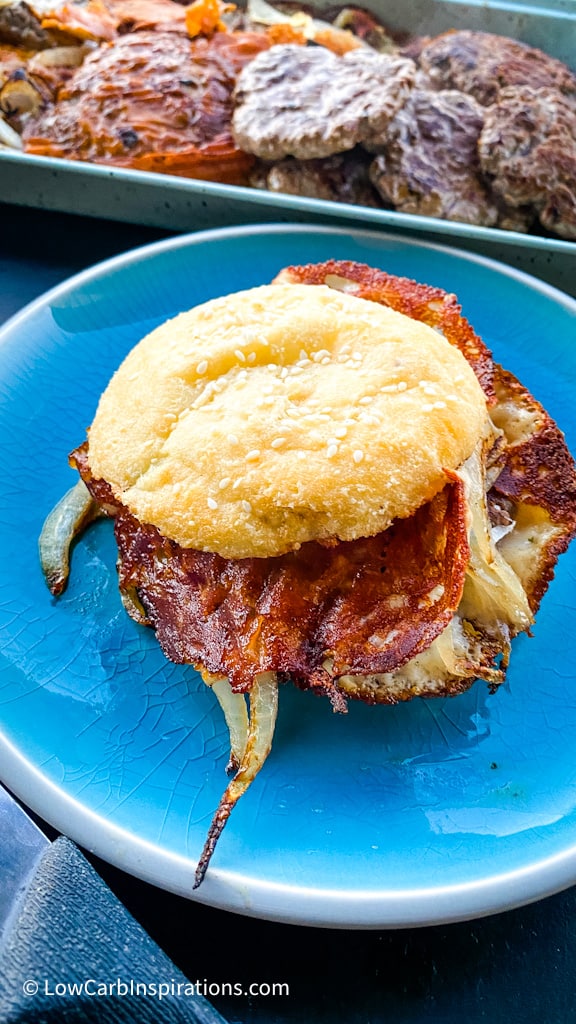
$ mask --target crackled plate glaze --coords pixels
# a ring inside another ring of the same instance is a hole
[[[100,393],[129,347],[158,322],[209,297],[269,281],[283,265],[335,258],[357,260],[457,292],[465,312],[501,362],[522,378],[566,431],[568,443],[576,451],[573,397],[576,384],[576,302],[536,280],[484,259],[383,234],[294,226],[252,226],[182,236],[132,252],[82,273],[29,306],[0,331],[0,541],[0,777],[32,808],[66,834],[118,866],[167,889],[219,907],[276,920],[340,927],[387,927],[447,921],[486,914],[544,896],[576,882],[576,696],[574,590],[576,547],[561,559],[532,636],[515,640],[508,682],[492,697],[480,682],[462,696],[383,709],[351,704],[348,715],[335,715],[327,702],[284,686],[274,747],[262,772],[231,816],[203,886],[192,895],[193,871],[213,812],[225,784],[226,732],[218,705],[192,669],[167,663],[151,631],[130,621],[120,604],[115,575],[115,548],[110,522],[95,524],[75,547],[69,589],[56,601],[46,591],[38,565],[37,540],[45,514],[76,478],[67,465],[67,453],[84,438]]]

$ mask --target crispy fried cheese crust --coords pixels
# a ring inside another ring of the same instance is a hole
[[[432,328],[384,306],[321,285],[273,284],[210,301],[160,326],[131,351],[103,395],[88,437],[91,474],[108,482],[115,496],[131,513],[183,547],[217,553],[228,558],[266,557],[284,554],[311,540],[353,540],[382,532],[394,519],[407,517],[444,487],[447,474],[468,458],[486,426],[486,398],[463,354]]]

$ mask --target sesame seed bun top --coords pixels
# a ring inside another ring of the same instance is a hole
[[[463,355],[435,330],[388,308],[323,286],[273,284],[212,300],[161,325],[135,347],[117,371],[101,399],[89,435],[89,462],[93,476],[107,480],[117,498],[137,517],[180,545],[219,553],[228,558],[264,557],[282,554],[310,540],[351,539],[384,531],[394,518],[408,516],[446,484],[445,469],[456,469],[470,454],[485,428],[487,414],[484,394]]]

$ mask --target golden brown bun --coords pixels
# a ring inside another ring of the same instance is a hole
[[[407,516],[445,485],[444,469],[456,469],[471,453],[484,428],[487,413],[484,395],[464,356],[433,329],[385,307],[320,285],[268,285],[210,301],[158,327],[132,350],[103,394],[88,438],[91,473],[110,482],[114,493],[135,515],[181,545],[216,552],[230,558],[274,556],[293,549],[309,540],[371,536],[386,528],[394,518]]]

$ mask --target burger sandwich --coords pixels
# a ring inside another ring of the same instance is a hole
[[[355,263],[335,261],[283,270],[273,283],[209,301],[159,326],[130,352],[103,393],[86,441],[70,455],[82,479],[47,519],[41,539],[42,562],[53,593],[65,587],[71,538],[96,514],[114,517],[120,591],[130,616],[153,628],[168,659],[195,666],[223,706],[231,737],[230,781],[214,817],[195,877],[199,885],[232,807],[259,771],[271,747],[280,681],[329,697],[335,711],[345,711],[350,697],[373,705],[460,693],[482,678],[493,691],[504,681],[513,636],[529,630],[558,558],[576,531],[576,469],[559,428],[526,389],[498,364],[462,314],[455,295]]]

